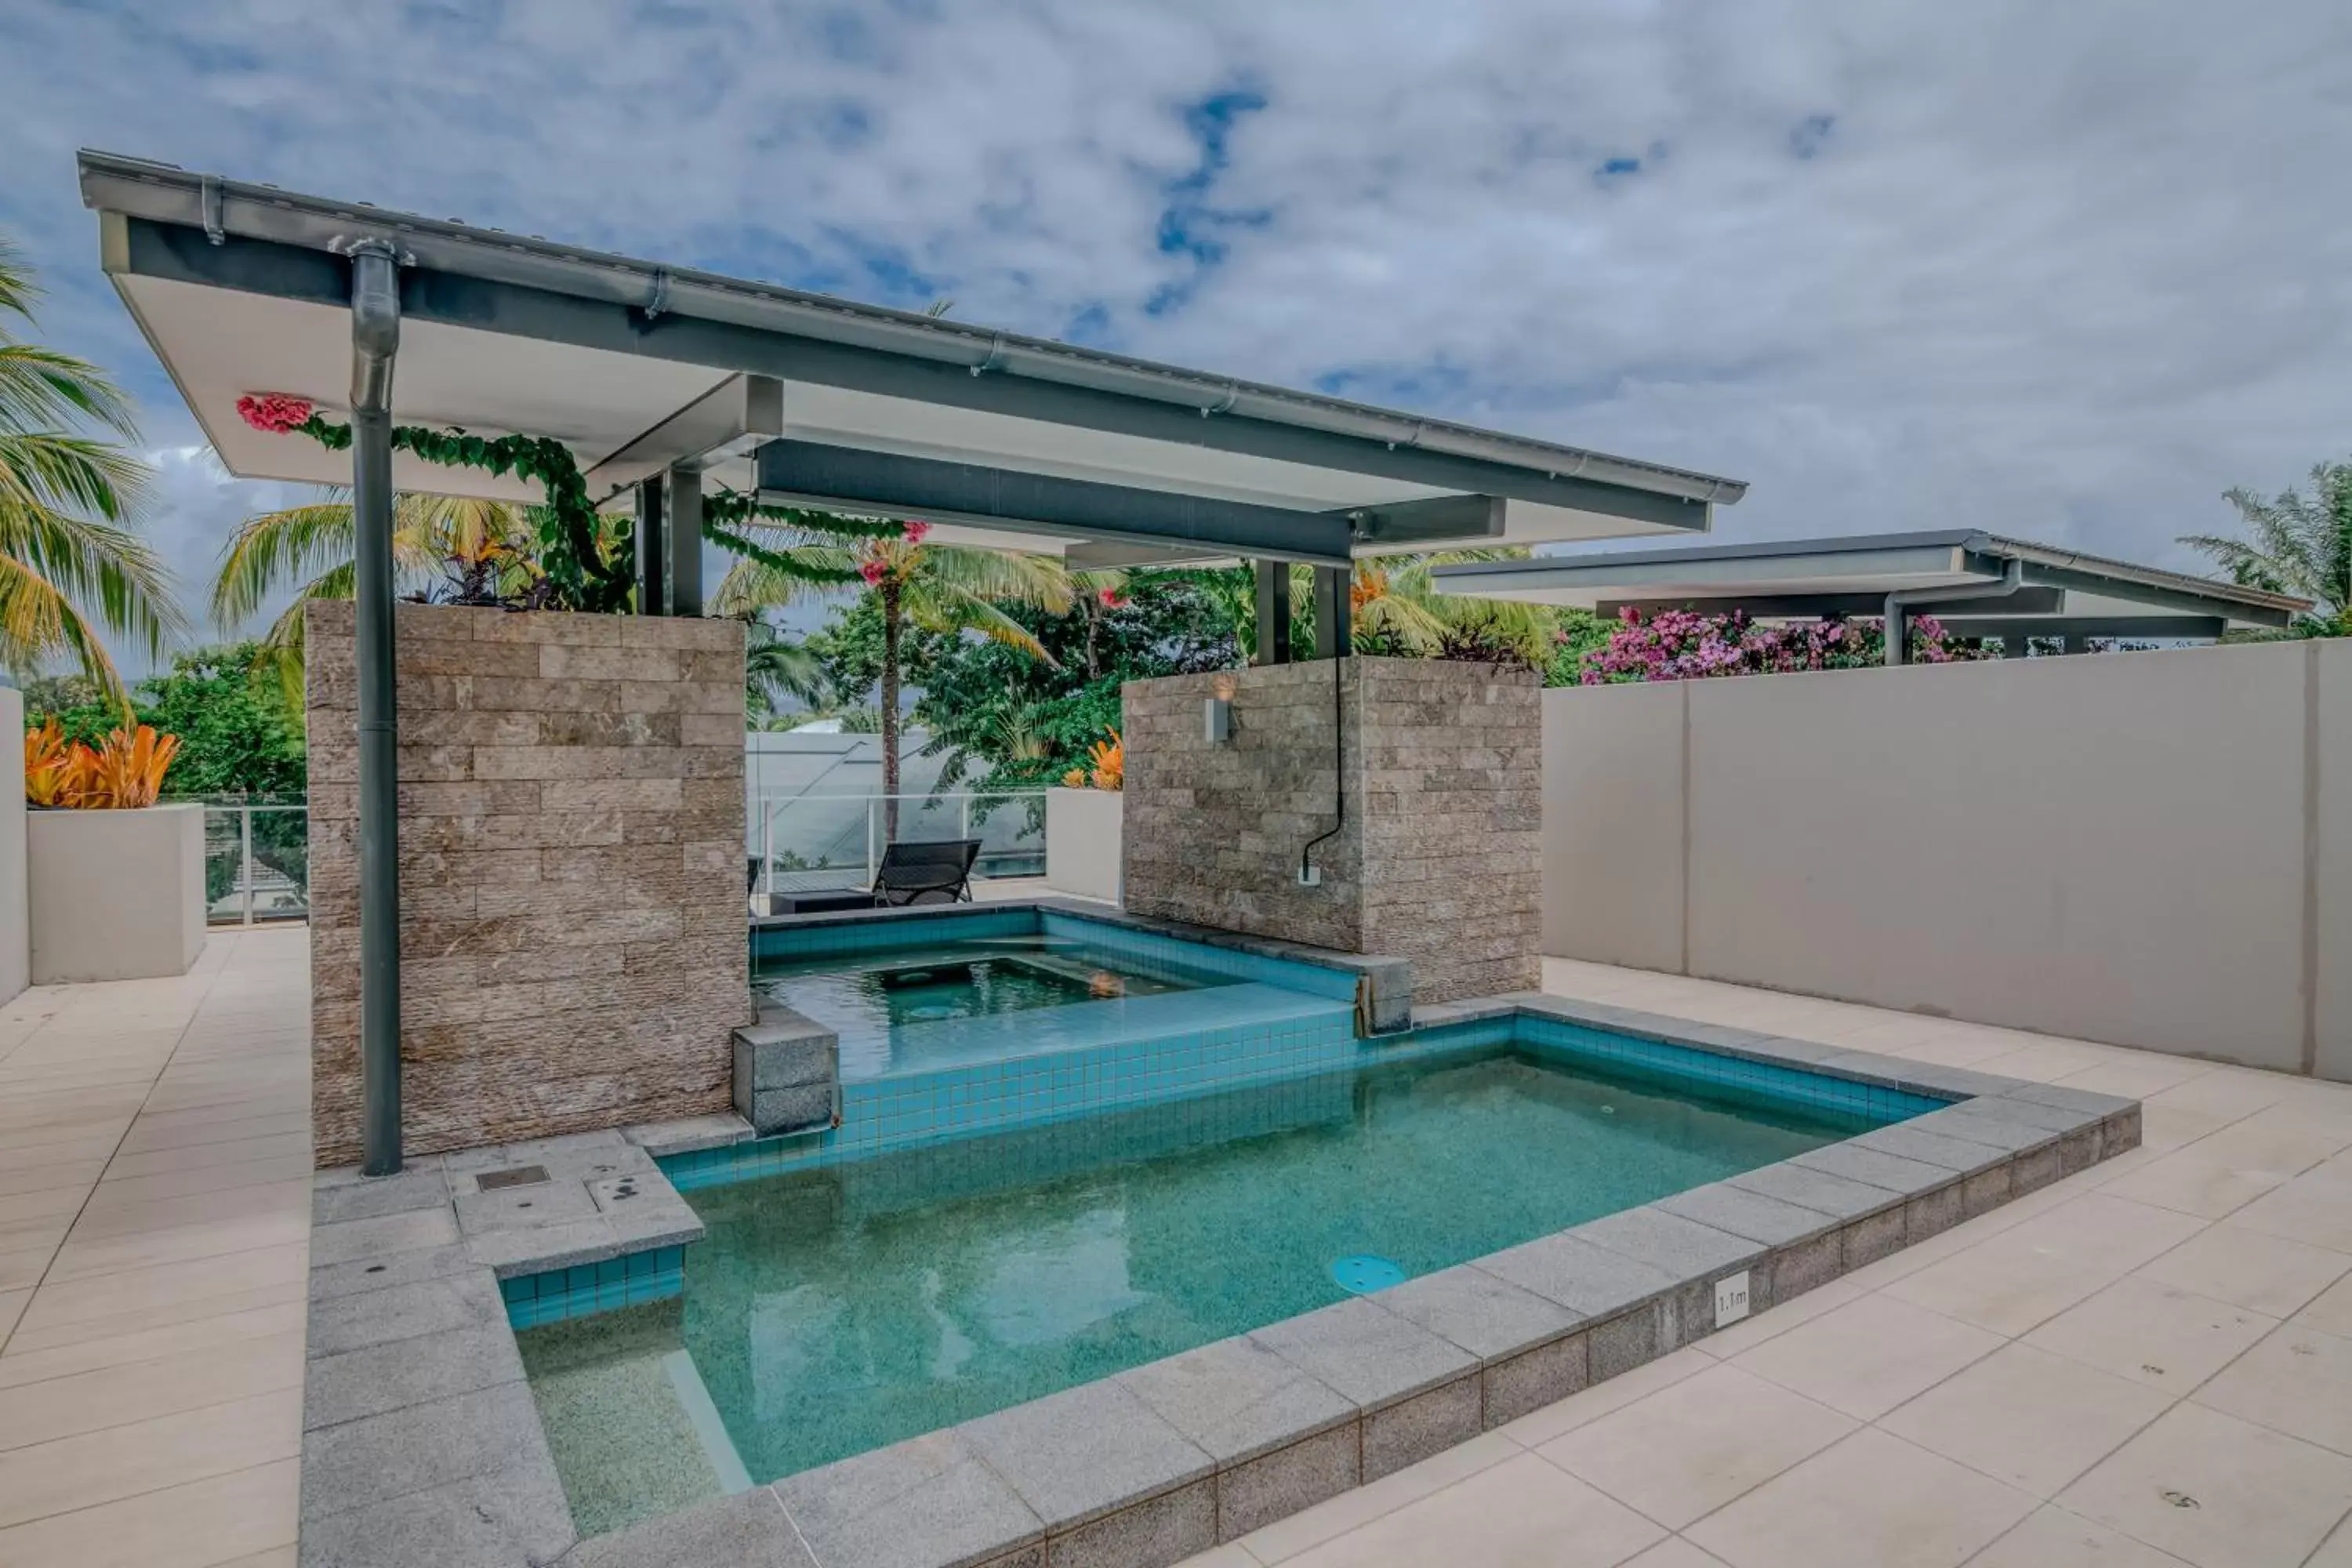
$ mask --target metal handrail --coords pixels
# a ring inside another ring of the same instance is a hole
[[[756,892],[772,893],[775,877],[774,819],[777,805],[803,801],[861,801],[866,803],[865,880],[870,886],[878,871],[879,851],[877,842],[877,815],[874,807],[890,801],[919,803],[927,805],[956,802],[959,809],[959,837],[971,837],[971,804],[976,798],[998,803],[1026,798],[1044,798],[1049,792],[1042,786],[1001,790],[885,794],[873,792],[800,793],[760,800],[761,842],[761,868]]]

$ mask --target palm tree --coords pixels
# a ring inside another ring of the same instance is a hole
[[[749,555],[737,561],[720,583],[711,604],[715,614],[750,616],[824,592],[849,573],[862,578],[877,599],[884,630],[879,697],[886,830],[895,836],[899,777],[898,739],[902,634],[908,623],[937,634],[972,631],[1020,649],[1049,664],[1055,662],[1035,637],[998,606],[1003,603],[1032,605],[1061,615],[1072,605],[1072,577],[1052,558],[926,543],[927,524],[908,523],[903,537],[842,542],[820,532],[822,519],[813,517],[808,527],[784,521],[749,521],[743,527],[765,551],[784,557],[808,573],[803,576]]]
[[[303,604],[311,599],[348,599],[355,591],[355,520],[347,492],[331,491],[320,501],[252,517],[244,522],[225,548],[212,595],[212,615],[224,628],[241,625],[288,586],[294,587],[293,600],[274,620],[260,643],[261,660],[278,674],[291,701],[299,705],[303,663]],[[404,493],[394,499],[392,543],[396,586],[410,593],[427,590],[446,577],[473,580],[512,595],[537,578],[530,509],[505,502]]]
[[[2240,488],[2227,491],[2224,498],[2236,507],[2253,535],[2251,541],[2215,535],[2188,535],[2178,541],[2209,554],[2242,585],[2313,599],[2318,609],[2299,622],[2296,629],[2307,635],[2352,635],[2352,462],[2317,465],[2310,471],[2314,493],[2309,499],[2290,489],[2268,502]]]
[[[747,625],[746,673],[746,708],[754,728],[777,728],[785,715],[784,703],[794,702],[812,714],[831,709],[835,700],[834,689],[820,659],[802,643],[791,639],[772,625],[755,616]]]
[[[1506,548],[1444,552],[1409,556],[1364,559],[1356,563],[1351,583],[1351,631],[1357,647],[1427,657],[1466,650],[1507,655],[1539,670],[1548,663],[1558,627],[1557,616],[1549,606],[1445,595],[1438,590],[1431,568],[1444,564],[1522,558],[1528,553],[1524,549]]]
[[[54,657],[72,659],[111,701],[127,703],[119,674],[88,617],[93,615],[109,631],[130,637],[152,659],[184,626],[162,561],[131,527],[143,500],[150,472],[140,459],[106,437],[138,439],[128,401],[97,368],[79,359],[20,341],[0,327],[0,665],[27,674]],[[16,245],[0,237],[0,316],[14,314],[30,323],[37,290]]]

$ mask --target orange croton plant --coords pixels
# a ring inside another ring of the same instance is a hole
[[[1090,749],[1090,768],[1074,768],[1066,772],[1062,782],[1066,788],[1083,788],[1089,784],[1096,789],[1115,792],[1121,791],[1123,781],[1123,738],[1115,731],[1108,742],[1097,742]]]
[[[110,732],[100,748],[94,750],[82,742],[67,742],[54,716],[40,729],[27,731],[25,742],[26,792],[28,802],[34,805],[89,809],[135,809],[153,805],[180,742],[175,735],[158,735],[151,726],[141,724],[133,731],[119,728]]]

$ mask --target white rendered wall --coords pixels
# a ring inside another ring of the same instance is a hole
[[[21,784],[0,788],[0,1004],[15,996],[28,984],[30,962],[26,870],[26,803]],[[0,687],[0,733],[16,739],[24,731],[22,693],[13,688]]]
[[[1121,900],[1123,797],[1118,791],[1055,788],[1047,790],[1045,832],[1046,857],[1045,880],[1053,891],[1116,903]]]
[[[1546,952],[2352,1080],[2352,963],[2328,959],[2352,951],[2352,643],[2295,643],[1557,690],[1546,693]]]
[[[42,984],[176,975],[187,973],[203,949],[206,933],[204,889],[204,809],[190,804],[133,810],[62,810],[30,813],[26,821],[32,981]]]

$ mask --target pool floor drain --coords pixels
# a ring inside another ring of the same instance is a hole
[[[1330,1277],[1344,1289],[1356,1294],[1366,1294],[1391,1287],[1403,1281],[1405,1274],[1400,1266],[1391,1260],[1372,1255],[1353,1255],[1336,1259],[1329,1267]]]

